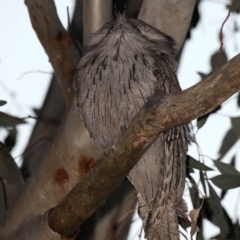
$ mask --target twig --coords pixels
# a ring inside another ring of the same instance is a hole
[[[221,26],[220,33],[220,42],[219,55],[217,63],[215,69],[216,70],[218,69],[220,60],[222,55],[223,45],[223,28],[225,24],[230,16],[233,5],[235,1],[236,0],[232,0],[231,3],[231,5],[230,5],[228,13],[226,17]]]
[[[50,137],[42,137],[35,142],[27,147],[27,149],[21,154],[13,158],[16,159],[23,156],[31,150],[42,141],[45,140],[50,140],[51,142],[52,138]]]
[[[193,183],[189,181],[185,181],[191,184],[192,184],[192,187],[193,185],[202,196],[204,200],[206,197],[200,190],[198,187],[199,186],[197,186]],[[201,206],[202,206],[202,205],[201,204]]]
[[[119,221],[123,220],[126,216],[133,212],[134,212],[139,208],[134,208],[136,209],[129,210],[124,216],[119,219]]]
[[[180,233],[186,240],[188,240],[188,238],[181,230]]]
[[[28,71],[21,74],[21,76],[16,79],[17,81],[23,78],[25,75],[33,73],[38,73],[49,74],[53,74],[53,72],[51,72],[40,70],[34,70],[32,71]]]
[[[136,197],[136,193],[134,191],[134,194],[121,204],[118,209],[115,215],[119,215],[119,213],[124,206],[125,205],[132,199],[135,197]],[[109,230],[108,228],[107,233],[104,239],[105,240],[109,237],[110,232],[113,228],[113,227],[116,223],[118,221],[115,221],[114,223],[110,225]],[[120,221],[130,214],[132,212],[136,210],[138,208],[131,210],[130,210],[122,217],[118,220],[119,222]]]
[[[20,118],[21,120],[30,119],[28,118],[34,119],[41,122],[49,124],[54,126],[59,127],[59,123],[51,121],[48,121],[44,119],[41,119],[41,118],[29,115],[26,117]]]

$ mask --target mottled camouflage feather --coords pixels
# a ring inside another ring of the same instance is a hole
[[[141,21],[134,19],[127,19],[121,14],[115,20],[107,24],[95,34],[86,48],[79,65],[76,79],[75,79],[77,102],[81,108],[85,124],[91,135],[102,150],[107,151],[114,143],[119,134],[127,128],[130,121],[150,98],[172,92],[176,92],[181,90],[175,73],[176,69],[175,54],[173,49],[174,41],[169,37]],[[128,177],[138,191],[139,213],[142,219],[147,239],[179,239],[177,216],[178,212],[183,218],[186,211],[186,205],[182,200],[185,178],[185,162],[187,147],[187,126],[183,125],[169,130],[161,134],[131,171]]]

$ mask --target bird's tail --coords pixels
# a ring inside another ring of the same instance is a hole
[[[143,226],[147,240],[179,240],[178,220],[177,216],[179,215],[184,218],[186,217],[187,208],[185,203],[182,198],[185,182],[185,160],[187,148],[187,141],[185,138],[185,133],[184,126],[180,126],[169,130],[165,133],[160,134],[156,140],[144,155],[140,161],[136,164],[129,174],[128,177],[138,192],[139,214],[143,222]]]
[[[177,215],[183,218],[187,218],[187,206],[184,200],[182,200],[181,204],[176,207],[174,203],[170,198],[167,205],[165,208],[162,213],[159,213],[156,217],[156,214],[150,211],[148,215],[148,219],[145,219],[144,227],[145,233],[145,238],[149,240],[178,240],[179,238],[178,221]],[[139,214],[145,216],[147,215],[145,214],[147,213],[143,212],[147,210],[144,207],[139,209]]]
[[[176,208],[174,207],[172,202],[170,201],[167,207],[163,213],[163,217],[157,218],[149,225],[151,226],[146,226],[146,229],[145,236],[147,239],[158,240],[175,240],[179,239],[178,222],[176,211]]]

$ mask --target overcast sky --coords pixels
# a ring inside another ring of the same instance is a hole
[[[48,61],[48,58],[38,40],[35,33],[32,28],[24,1],[7,0],[0,0],[0,27],[1,31],[0,46],[0,99],[9,102],[4,106],[0,110],[18,117],[25,117],[29,115],[34,115],[32,108],[41,108],[51,77],[52,68]],[[189,40],[184,49],[181,62],[178,73],[179,80],[183,89],[186,89],[199,81],[200,77],[197,72],[209,73],[210,69],[209,59],[211,55],[219,49],[219,32],[222,23],[227,15],[227,10],[225,6],[228,1],[222,0],[203,0],[200,5],[200,14],[201,18],[196,29],[192,30],[190,42]],[[228,116],[240,116],[240,113],[236,106],[236,101],[232,100],[228,100],[217,116],[215,115],[209,118],[206,124],[197,134],[197,140],[201,149],[202,153],[215,159],[218,157],[218,151],[223,137],[230,126],[230,122]],[[234,33],[234,21],[240,26],[240,19],[236,15],[232,14],[224,27],[224,46],[229,59],[240,52],[240,32]],[[27,124],[22,125],[17,128],[19,132],[17,141],[17,145],[13,148],[12,155],[20,165],[21,159],[21,155],[25,148],[36,120],[29,119]],[[240,217],[240,209],[236,209],[237,202],[239,197],[239,188],[234,190],[230,190],[227,196],[224,198],[223,203],[229,215],[235,220]],[[69,6],[71,17],[74,9],[74,0],[66,0],[64,1],[56,1],[58,12],[64,26],[67,26],[67,12],[66,7]],[[206,220],[207,230],[204,234],[206,239],[219,232],[218,228],[211,225]],[[129,240],[137,240],[140,229],[140,220],[138,220],[136,225],[130,233]],[[232,157],[240,146],[239,141],[224,159],[228,163]],[[189,153],[198,159],[198,154],[195,147],[190,147]],[[0,129],[0,141],[4,140],[7,134],[5,130]],[[208,166],[213,167],[213,162],[206,157],[205,162]],[[188,194],[186,190],[184,199],[188,199]],[[212,174],[218,175],[217,170]],[[190,201],[188,201],[189,205],[189,209],[191,209]],[[237,167],[240,170],[239,160]]]

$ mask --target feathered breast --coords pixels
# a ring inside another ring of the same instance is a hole
[[[75,82],[77,91],[77,100],[82,110],[84,121],[92,136],[102,150],[105,150],[113,144],[118,134],[126,128],[129,122],[135,115],[148,99],[156,94],[180,90],[175,74],[175,67],[174,54],[172,49],[173,41],[162,33],[142,22],[138,20],[131,19],[129,20],[121,17],[110,23],[107,24],[95,34],[91,42],[86,48],[85,53],[80,62],[78,69],[77,77]]]

